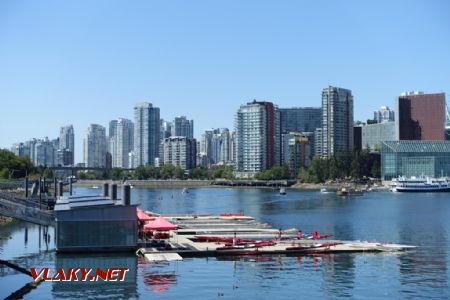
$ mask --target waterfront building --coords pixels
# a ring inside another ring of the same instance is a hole
[[[102,168],[107,166],[107,147],[106,130],[103,126],[96,124],[91,124],[88,129],[87,135],[84,141],[84,162],[86,167],[98,167]]]
[[[66,125],[60,128],[59,141],[59,149],[61,150],[65,150],[61,153],[65,153],[65,157],[71,160],[63,160],[58,162],[64,163],[63,166],[72,165],[74,165],[74,160],[75,146],[74,139],[75,141],[74,130],[73,125],[69,124],[71,125]],[[67,153],[66,149],[67,150],[70,151],[71,155]]]
[[[307,133],[291,132],[289,133],[282,134],[282,148],[283,150],[281,158],[281,164],[284,165],[285,164],[289,166],[290,171],[293,176],[297,175],[300,168],[309,166],[311,159],[313,155],[312,148],[314,133]]]
[[[129,163],[129,152],[133,151],[134,143],[134,125],[132,121],[124,118],[119,118],[117,121],[116,132],[115,136],[112,137],[114,148],[111,153],[112,157],[112,166],[120,168],[130,168]]]
[[[430,141],[408,140],[402,140],[398,141],[384,141],[381,145],[381,176],[382,180],[390,180],[399,176],[404,176],[408,177],[415,176],[429,176],[433,177],[450,176],[450,141]]]
[[[122,204],[109,198],[98,196],[88,196],[82,197],[71,196],[67,197],[60,197],[55,205],[56,235],[56,252],[102,252],[125,251],[134,251],[137,246],[137,224],[136,205],[119,205]]]
[[[351,90],[330,86],[328,86],[322,90],[322,156],[326,157],[330,157],[338,152],[345,151],[352,151],[354,146],[353,142],[353,98]]]
[[[281,134],[291,132],[314,132],[318,128],[322,126],[322,111],[320,107],[296,107],[292,108],[279,108],[280,116],[280,126]]]
[[[183,170],[187,170],[192,169],[196,167],[197,152],[196,149],[197,143],[195,139],[186,137],[171,137],[164,139],[163,146],[163,163],[181,167]]]
[[[209,148],[207,148],[207,155],[210,159],[210,164],[227,164],[231,163],[230,155],[232,154],[230,148],[230,131],[226,128],[222,128],[218,129],[211,130],[211,135],[208,134],[207,137],[211,139],[208,142]]]
[[[438,93],[426,94],[422,92],[411,92],[409,93],[404,93],[396,99],[396,115],[395,119],[396,125],[396,135],[399,140],[445,140],[445,93]]]
[[[270,102],[264,102],[256,100],[240,107],[236,114],[235,122],[236,134],[236,150],[237,154],[236,165],[236,176],[241,177],[253,177],[259,172],[280,164],[280,125],[278,108]]]
[[[175,117],[172,128],[171,127],[172,132],[171,136],[185,136],[191,138],[195,137],[194,136],[194,122],[193,120],[189,120],[184,116],[178,116],[180,117]]]
[[[159,156],[160,135],[160,109],[147,102],[137,104],[134,108],[134,145],[135,167],[142,165],[155,165],[155,160]]]
[[[379,110],[375,111],[374,112],[374,120],[378,122],[376,123],[393,122],[395,119],[395,114],[393,110],[392,110],[387,106],[381,106]]]
[[[362,144],[362,148],[371,150],[380,151],[381,147],[381,143],[385,141],[392,141],[396,140],[395,122],[382,122],[384,123],[371,124],[361,127]]]

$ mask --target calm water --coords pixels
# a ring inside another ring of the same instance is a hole
[[[314,228],[321,233],[332,233],[339,239],[352,239],[375,240],[417,245],[417,251],[401,254],[347,254],[304,257],[267,256],[231,259],[201,258],[188,258],[181,262],[146,263],[133,255],[111,256],[75,255],[55,255],[52,229],[47,243],[43,240],[39,241],[39,226],[20,223],[5,227],[0,229],[0,258],[13,260],[23,266],[56,268],[61,267],[86,266],[90,267],[125,266],[131,268],[125,283],[118,284],[104,283],[44,283],[27,295],[24,299],[73,298],[140,298],[171,299],[175,298],[198,299],[225,298],[229,299],[318,298],[393,299],[450,298],[449,278],[450,248],[450,194],[397,194],[386,192],[375,192],[349,199],[339,199],[334,196],[311,192],[288,190],[288,195],[282,196],[272,190],[254,189],[220,189],[212,188],[190,189],[190,194],[182,195],[180,189],[132,189],[133,202],[140,203],[143,209],[166,213],[226,213],[241,212],[252,216],[277,228],[288,228],[295,227],[310,233]],[[0,297],[3,298],[30,281],[29,277],[6,268],[0,268]],[[77,187],[76,194],[97,194],[99,190]]]

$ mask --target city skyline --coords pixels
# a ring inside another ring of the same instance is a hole
[[[372,116],[373,110],[383,105],[394,107],[395,98],[404,91],[420,90],[428,93],[447,92],[450,85],[450,21],[446,14],[450,6],[445,0],[431,3],[378,1],[374,3],[345,2],[303,3],[287,2],[281,5],[257,2],[233,2],[211,5],[177,2],[170,4],[137,2],[135,6],[114,4],[105,2],[53,3],[42,1],[35,3],[5,2],[1,3],[0,44],[0,97],[5,114],[0,121],[0,148],[9,149],[12,144],[35,137],[57,138],[59,126],[73,124],[75,131],[75,162],[82,160],[82,141],[89,125],[95,123],[107,127],[109,120],[120,118],[133,119],[133,104],[146,100],[161,109],[161,117],[169,121],[182,114],[195,121],[194,137],[198,139],[206,128],[233,128],[233,116],[238,106],[254,99],[273,102],[280,107],[320,107],[320,92],[327,84],[351,88],[354,98],[354,119],[364,121]],[[333,47],[324,47],[325,36]]]

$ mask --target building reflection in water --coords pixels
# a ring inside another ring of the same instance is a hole
[[[172,271],[168,270],[171,264],[170,262],[149,262],[144,259],[139,259],[139,271],[142,275],[146,290],[151,291],[157,293],[165,292],[169,290],[171,286],[177,285],[177,277],[175,269]],[[178,262],[174,262],[175,266],[176,266]]]
[[[125,276],[124,281],[108,282],[102,280],[96,281],[81,281],[53,282],[52,291],[53,297],[58,298],[65,298],[72,299],[76,298],[83,299],[100,296],[106,299],[122,299],[135,298],[138,296],[137,287],[137,258],[134,253],[126,254],[57,254],[55,266],[57,271],[60,268],[67,270],[70,268],[92,268],[93,272],[98,268],[104,269],[111,268],[128,268],[129,270]]]

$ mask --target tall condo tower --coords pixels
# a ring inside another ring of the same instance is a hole
[[[330,157],[339,152],[344,151],[349,151],[353,150],[353,98],[351,90],[332,86],[329,86],[323,89],[322,94],[322,156],[326,157]]]
[[[260,102],[256,100],[240,107],[236,114],[235,122],[236,136],[236,153],[237,151],[236,166],[237,176],[244,177],[253,177],[256,173],[260,172],[280,163],[280,121],[278,108],[270,102]]]
[[[160,109],[151,105],[153,104],[146,102],[137,104],[134,108],[134,118],[135,122],[134,129],[134,149],[135,167],[142,165],[155,165],[155,160],[159,155],[160,131]]]

